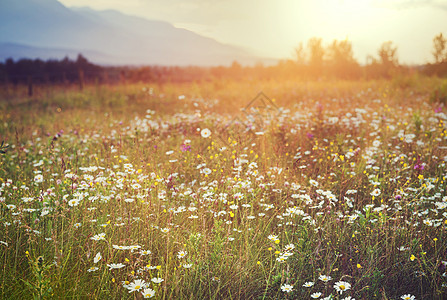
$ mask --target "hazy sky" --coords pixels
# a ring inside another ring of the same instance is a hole
[[[295,46],[315,36],[323,38],[324,43],[328,44],[334,39],[347,39],[352,42],[355,56],[360,62],[364,62],[368,54],[376,56],[377,50],[382,43],[391,39],[398,47],[398,55],[401,63],[424,63],[432,60],[433,37],[441,32],[447,37],[447,0],[239,0],[71,0],[58,0],[66,5],[79,7],[86,6],[99,10],[108,9],[115,9],[127,14],[167,21],[178,27],[185,28],[215,39],[221,42],[244,47],[259,55],[277,58],[292,58]]]

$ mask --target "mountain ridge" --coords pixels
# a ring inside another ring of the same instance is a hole
[[[153,20],[127,15],[114,10],[98,11],[87,8],[68,8],[56,0],[1,0],[0,5],[0,59],[6,59],[5,55],[10,54],[13,59],[20,59],[18,53],[24,53],[34,58],[45,49],[59,58],[65,48],[69,53],[80,52],[92,62],[110,65],[177,65],[181,66],[190,65],[206,66],[217,65],[229,65],[234,61],[247,65],[270,61],[265,59],[258,58],[246,50],[239,47],[220,43],[211,38],[202,36],[186,29],[178,28],[165,21]],[[10,52],[14,49],[10,46],[23,49],[14,54]]]

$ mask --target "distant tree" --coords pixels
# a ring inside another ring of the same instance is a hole
[[[397,47],[393,46],[393,42],[392,41],[388,41],[384,43],[383,42],[378,51],[379,58],[382,65],[387,68],[393,67],[397,67],[398,66]]]
[[[15,84],[18,82],[16,78],[14,78],[15,72],[15,64],[13,59],[12,58],[8,58],[5,62],[5,67],[4,67],[6,75],[6,78],[10,80]]]
[[[433,42],[434,49],[433,52],[432,51],[435,61],[436,65],[447,61],[447,39],[443,37],[443,36],[442,32],[440,34],[434,37]]]
[[[81,54],[78,54],[77,58],[76,63],[77,66],[82,68],[83,67],[87,67],[89,64],[88,60]]]
[[[4,63],[0,62],[0,82],[5,82],[7,81],[7,77],[6,66]]]
[[[396,73],[399,68],[397,53],[397,47],[393,45],[393,41],[389,41],[382,43],[377,52],[378,57],[377,59],[369,54],[367,57],[367,63],[364,68],[365,74],[368,78],[391,77]]]
[[[231,65],[231,72],[233,76],[239,76],[242,72],[242,67],[240,63],[236,61],[233,61]]]
[[[360,74],[360,70],[359,65],[354,56],[351,41],[346,40],[339,41],[335,40],[328,46],[327,51],[328,63],[329,67],[332,74],[338,77],[346,77],[344,78],[354,77]]]
[[[301,66],[306,64],[306,54],[305,49],[302,42],[299,43],[299,44],[294,50],[295,57],[297,65]]]
[[[368,79],[372,78],[376,78],[380,76],[381,76],[381,66],[378,60],[378,59],[371,55],[367,55],[366,60],[366,64],[364,67],[365,74]]]
[[[102,71],[100,67],[91,63],[81,54],[79,54],[75,63],[76,66],[79,72],[79,76],[81,77],[85,76],[86,79],[94,79],[98,80],[101,76]]]
[[[311,70],[311,72],[315,75],[321,75],[323,72],[325,50],[322,44],[322,40],[323,39],[314,37],[310,39],[309,40],[307,44],[309,55],[309,66]]]

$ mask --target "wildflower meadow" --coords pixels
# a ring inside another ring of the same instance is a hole
[[[189,83],[90,85],[83,88],[58,86],[35,86],[33,97],[27,97],[25,87],[1,89],[0,140],[0,299],[397,299],[447,299],[447,167],[447,101],[436,92],[447,85],[443,79],[421,77],[408,79],[300,81],[288,80],[232,80]]]

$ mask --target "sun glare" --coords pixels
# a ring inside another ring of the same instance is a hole
[[[373,5],[372,0],[346,0],[344,1],[323,1],[321,4],[321,9],[324,14],[324,20],[322,23],[322,35],[324,35],[325,31],[329,34],[337,36],[357,35],[363,31],[365,27],[371,26],[375,23],[380,21],[380,17],[384,12],[378,7]]]
[[[288,3],[284,3],[278,13],[283,17],[280,20],[284,29],[288,35],[298,35],[308,37],[306,32],[312,32],[312,36],[318,36],[328,40],[333,38],[342,39],[359,34],[363,31],[365,27],[372,26],[387,14],[382,8],[374,4],[373,0],[341,0],[337,1],[319,0],[305,3],[301,3],[297,1],[290,0]],[[308,13],[303,17],[303,11]]]
[[[371,20],[379,16],[381,10],[378,6],[374,5],[372,0],[345,0],[341,1],[320,1],[320,8],[326,19],[326,17],[330,20],[334,21],[334,25],[337,27],[344,27],[354,29],[356,24],[366,23],[364,21],[373,21]]]

